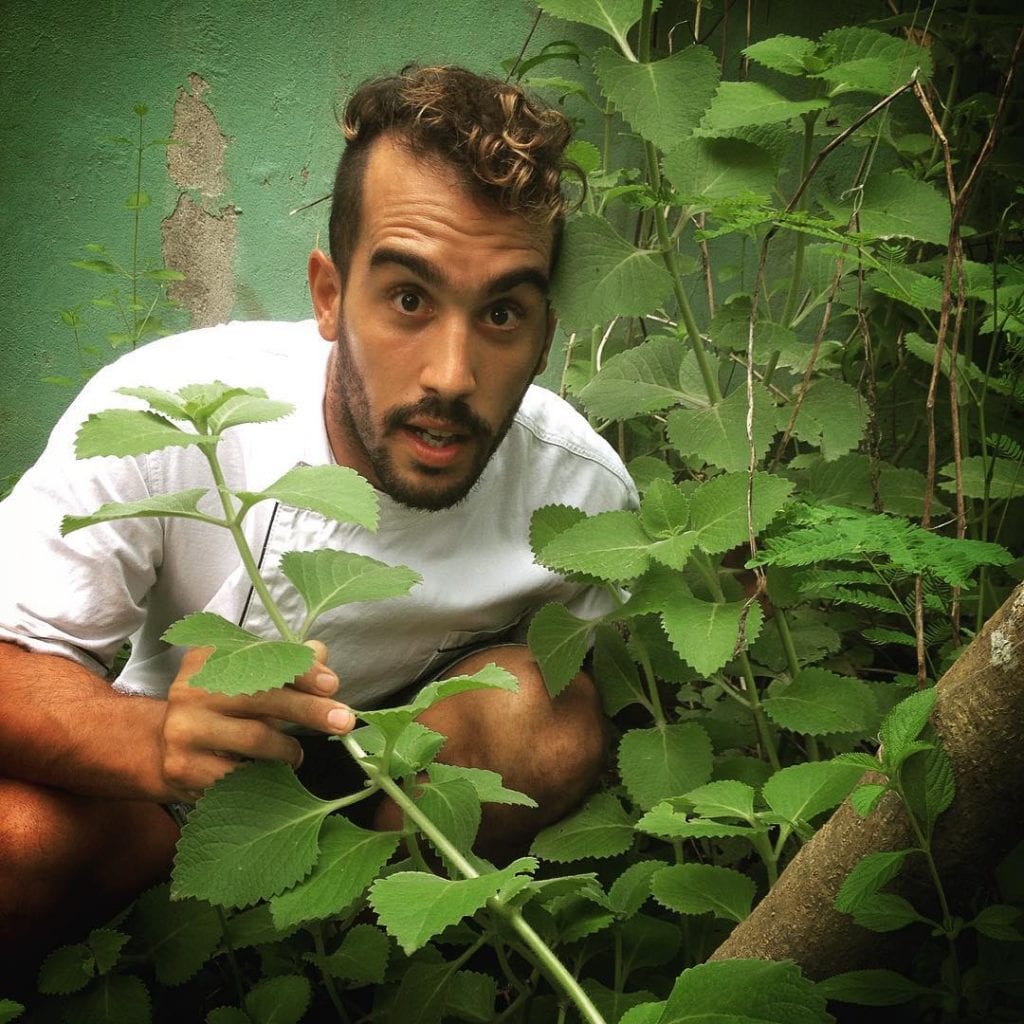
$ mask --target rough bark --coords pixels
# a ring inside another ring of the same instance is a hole
[[[938,683],[937,701],[931,719],[953,764],[957,789],[955,800],[936,826],[934,848],[940,874],[952,902],[964,900],[989,877],[994,866],[1024,835],[1024,585],[1018,587]],[[881,935],[856,926],[850,916],[833,910],[834,897],[847,874],[864,854],[913,846],[903,808],[890,793],[873,814],[862,820],[846,802],[792,860],[769,893],[709,959],[751,958],[795,960],[809,977],[819,979],[844,971],[874,966],[894,966],[913,947],[904,931]],[[913,901],[928,890],[911,870],[901,882]]]

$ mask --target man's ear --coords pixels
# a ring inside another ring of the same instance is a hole
[[[557,316],[553,310],[549,305],[545,342],[534,372],[534,377],[540,375],[546,368],[553,339],[554,332],[557,325]]]
[[[332,260],[321,249],[316,249],[310,254],[308,266],[308,277],[314,315],[322,338],[332,341],[337,340],[341,298],[341,287],[340,276]]]

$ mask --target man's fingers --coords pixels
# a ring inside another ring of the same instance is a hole
[[[321,641],[309,640],[304,643],[314,651],[315,659],[313,666],[305,673],[294,680],[293,687],[308,693],[330,696],[335,693],[339,684],[338,676],[327,665],[327,649]]]

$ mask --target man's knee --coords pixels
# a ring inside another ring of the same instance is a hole
[[[596,689],[589,675],[581,671],[556,698],[551,697],[539,666],[526,646],[509,645],[475,653],[452,668],[452,674],[470,674],[493,662],[517,676],[518,692],[498,690],[475,691],[440,703],[420,720],[451,738],[442,753],[442,759],[499,771],[510,787],[522,789],[542,805],[541,819],[555,820],[579,802],[594,785],[605,763],[607,744],[607,725]]]

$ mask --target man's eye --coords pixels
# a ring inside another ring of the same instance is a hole
[[[491,308],[488,312],[487,316],[488,322],[494,326],[501,328],[510,328],[518,325],[521,317],[518,311],[512,306],[505,304],[500,304]]]
[[[423,303],[422,297],[414,291],[401,291],[396,294],[392,300],[402,312],[409,314],[415,313],[421,310]]]

